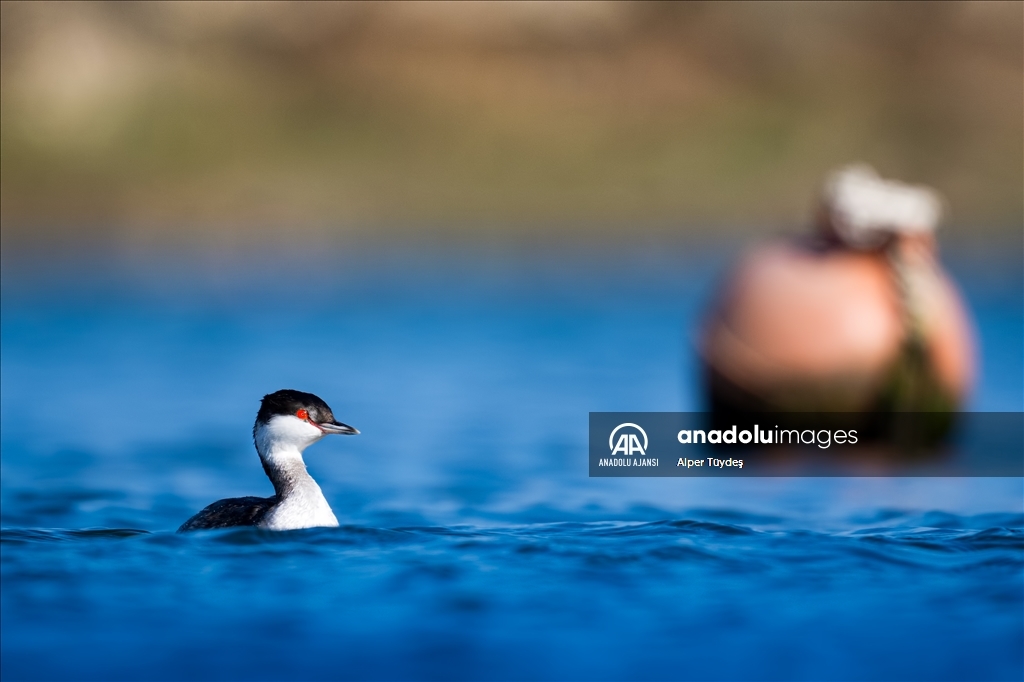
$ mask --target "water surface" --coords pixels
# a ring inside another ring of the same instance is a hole
[[[86,255],[65,261],[5,262],[3,272],[0,521],[2,532],[3,679],[1021,679],[1024,650],[1024,496],[1020,479],[589,479],[586,461],[588,412],[699,410],[691,340],[729,249],[652,246],[617,252],[303,252],[235,257]],[[363,435],[324,440],[306,458],[344,527],[274,534],[248,529],[179,535],[173,529],[205,504],[222,497],[272,493],[250,443],[258,397],[284,386],[316,392]],[[1021,410],[1024,355],[1019,264],[993,258],[951,260],[978,319],[983,364],[972,410]]]

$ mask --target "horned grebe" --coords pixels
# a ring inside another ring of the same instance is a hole
[[[274,486],[275,495],[269,498],[249,497],[223,499],[208,506],[188,520],[179,528],[178,532],[239,526],[254,526],[265,529],[286,530],[339,525],[320,488],[307,471],[302,455],[304,449],[329,434],[356,435],[358,430],[335,420],[331,409],[323,400],[313,394],[286,389],[264,396],[253,429],[254,442],[265,472]]]

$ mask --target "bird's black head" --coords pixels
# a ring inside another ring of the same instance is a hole
[[[290,416],[306,422],[320,429],[323,434],[340,434],[351,435],[360,433],[355,429],[336,420],[330,407],[316,395],[291,389],[283,389],[267,395],[263,397],[254,428],[254,433],[276,416]]]

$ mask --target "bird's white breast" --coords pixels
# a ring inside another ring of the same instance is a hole
[[[302,456],[303,449],[323,437],[323,432],[310,424],[291,415],[278,415],[259,427],[254,435],[257,449],[278,494],[279,501],[264,517],[258,525],[261,529],[286,530],[316,527],[337,527],[339,523],[315,480],[308,474]]]
[[[273,530],[287,530],[317,527],[338,527],[339,523],[317,484],[311,478],[272,509],[271,509],[258,525],[262,528]]]

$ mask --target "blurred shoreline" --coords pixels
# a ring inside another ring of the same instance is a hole
[[[1024,218],[1024,11],[1018,3],[61,3],[3,2],[0,78],[0,220],[5,248],[64,240],[211,243],[272,239],[479,239],[628,239],[632,233],[720,233],[741,225],[804,225],[823,173],[837,165],[864,159],[888,175],[936,186],[948,199],[950,234],[965,226],[986,234],[1019,230]]]
[[[407,260],[425,264],[463,263],[469,268],[487,262],[528,265],[542,264],[569,272],[598,265],[611,268],[616,258],[627,258],[630,268],[668,261],[683,269],[713,252],[717,258],[733,257],[760,244],[807,234],[810,227],[804,222],[788,225],[735,225],[726,227],[618,224],[594,227],[585,225],[515,225],[459,231],[440,227],[393,227],[383,230],[369,227],[348,231],[328,228],[291,230],[279,227],[236,226],[208,231],[195,227],[173,233],[115,228],[82,232],[71,228],[0,233],[0,260],[6,280],[33,273],[57,272],[76,265],[84,270],[121,263],[126,266],[150,264],[185,269],[202,266],[249,269],[273,261],[328,267],[330,263],[367,265],[376,261]],[[940,228],[937,235],[940,260],[949,265],[970,268],[973,277],[998,274],[999,279],[1024,273],[1024,235],[1012,225],[991,229],[953,225]],[[612,280],[621,274],[607,271]]]

